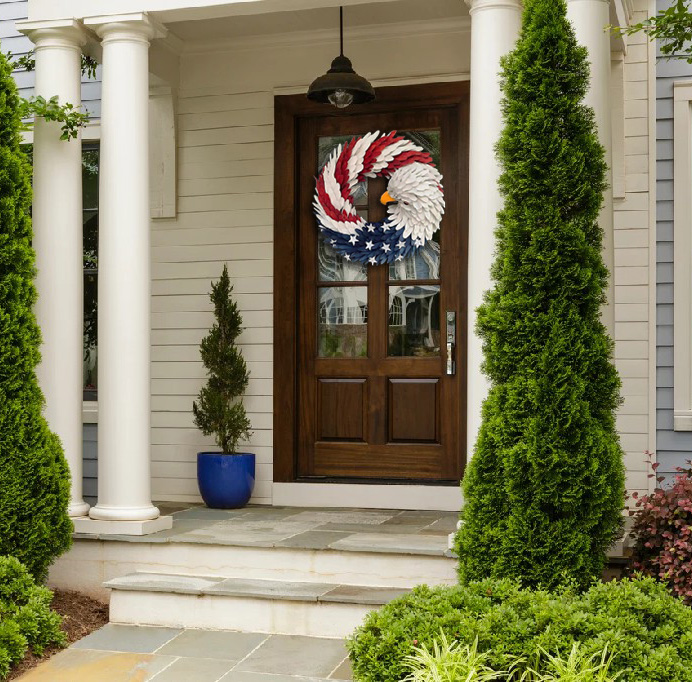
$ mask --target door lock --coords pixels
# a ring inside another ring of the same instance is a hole
[[[451,376],[456,374],[455,348],[456,346],[456,312],[452,311],[446,311],[446,374]]]

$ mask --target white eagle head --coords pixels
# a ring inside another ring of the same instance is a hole
[[[391,175],[386,192],[382,196],[380,201],[387,206],[389,224],[396,229],[404,228],[403,236],[426,241],[430,239],[440,226],[445,205],[442,187],[442,175],[433,165],[416,162],[398,169]]]

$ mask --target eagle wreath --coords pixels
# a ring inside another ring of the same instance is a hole
[[[413,142],[397,135],[396,131],[385,134],[376,131],[353,139],[344,145],[340,145],[332,152],[317,179],[313,205],[322,238],[348,261],[375,265],[401,261],[425,245],[439,228],[445,205],[441,174],[434,165],[430,154]],[[389,179],[387,190],[379,199],[387,208],[387,218],[381,222],[371,223],[358,215],[354,204],[353,193],[358,183],[373,177],[384,177]]]

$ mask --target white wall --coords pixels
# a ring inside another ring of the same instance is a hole
[[[178,112],[178,215],[175,220],[153,221],[153,288],[152,445],[153,499],[198,500],[194,453],[211,444],[192,425],[191,403],[203,380],[204,369],[199,361],[198,343],[213,321],[207,295],[211,279],[216,279],[227,261],[246,328],[240,341],[252,375],[245,403],[255,431],[247,448],[257,454],[258,472],[254,501],[271,503],[273,383],[272,343],[273,303],[273,94],[305,91],[310,81],[327,69],[336,52],[333,42],[312,45],[304,35],[292,42],[285,34],[268,40],[243,40],[232,46],[201,47],[182,56]],[[382,26],[382,34],[366,39],[349,38],[347,51],[356,69],[376,84],[444,79],[461,78],[469,71],[469,35],[458,21],[455,25],[437,25],[428,33],[423,25]]]
[[[643,492],[649,489],[647,450],[655,451],[655,369],[653,363],[655,352],[655,269],[652,242],[655,237],[652,223],[654,219],[651,190],[653,178],[650,173],[651,147],[655,142],[651,127],[655,113],[655,70],[646,36],[638,34],[628,38],[628,47],[624,65],[624,198],[614,202],[615,282],[615,318],[616,364],[622,379],[623,405],[619,411],[617,423],[625,456],[628,489]],[[636,0],[633,22],[638,22],[649,16],[647,0]]]

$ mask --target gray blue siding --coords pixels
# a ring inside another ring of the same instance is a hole
[[[5,53],[11,52],[15,56],[21,56],[31,51],[32,43],[28,38],[17,31],[15,25],[16,20],[26,19],[28,0],[0,0],[0,49]],[[83,77],[82,90],[82,96],[83,106],[93,118],[100,118],[100,67],[98,67],[95,81]],[[29,72],[17,71],[14,76],[21,94],[26,98],[32,95],[34,83],[34,74]]]
[[[673,353],[673,212],[673,82],[687,78],[692,79],[692,66],[683,61],[673,61],[660,59],[657,64],[657,218],[657,449],[661,473],[672,474],[678,466],[683,466],[692,456],[692,432],[677,432],[673,430],[673,386],[674,376]],[[658,10],[671,6],[671,0],[658,0]]]

